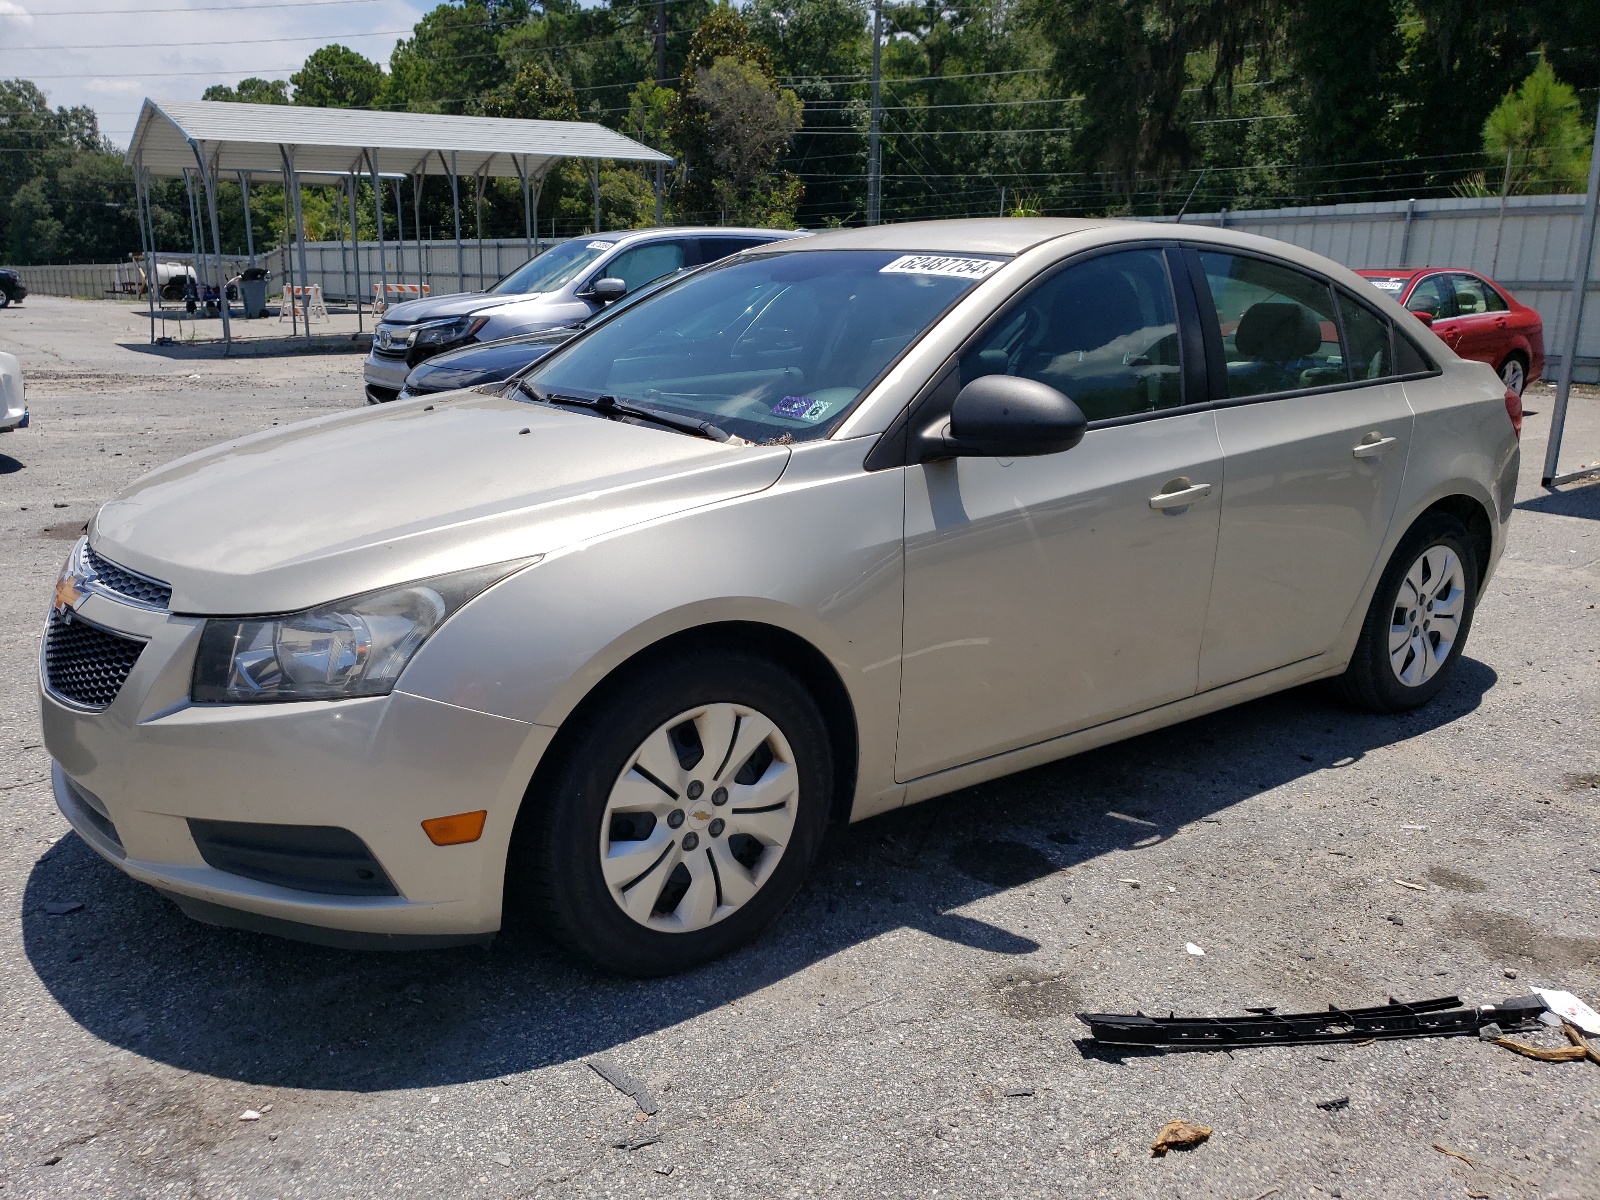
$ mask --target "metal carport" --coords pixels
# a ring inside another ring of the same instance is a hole
[[[141,212],[141,240],[147,242],[147,263],[156,252],[149,207],[151,178],[181,178],[201,186],[210,220],[214,284],[222,292],[217,183],[221,177],[237,178],[247,195],[251,179],[282,180],[291,196],[302,279],[306,278],[300,184],[347,184],[354,217],[354,180],[364,175],[372,179],[378,212],[379,260],[383,264],[382,178],[413,178],[417,192],[433,164],[450,181],[459,277],[463,272],[459,181],[464,173],[468,178],[518,178],[522,187],[525,227],[530,257],[535,240],[534,217],[540,183],[561,159],[589,160],[597,233],[599,229],[598,171],[601,159],[657,164],[657,206],[659,219],[661,169],[673,159],[598,124],[329,108],[145,99],[126,158],[134,171]],[[220,308],[225,343],[232,341],[227,299],[222,294]]]

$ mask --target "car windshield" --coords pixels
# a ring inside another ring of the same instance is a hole
[[[606,396],[703,420],[750,441],[805,440],[824,437],[862,393],[905,348],[978,281],[1003,264],[994,257],[814,250],[769,255],[710,268],[687,278],[595,327],[533,369],[523,382],[545,398],[564,395],[592,401]]]
[[[488,291],[498,294],[542,293],[559,289],[582,272],[602,255],[613,248],[615,243],[609,241],[574,239],[556,246],[529,261],[494,284]]]

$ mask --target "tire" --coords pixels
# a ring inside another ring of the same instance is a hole
[[[1505,360],[1500,364],[1499,373],[1502,380],[1509,389],[1515,391],[1518,396],[1522,395],[1527,384],[1527,364],[1520,354],[1514,353],[1507,356]]]
[[[541,769],[522,808],[508,866],[508,901],[521,918],[604,970],[637,978],[675,973],[716,958],[754,939],[797,893],[820,849],[831,805],[833,765],[825,724],[811,693],[783,667],[745,652],[674,656],[607,690],[564,741],[548,773]]]
[[[0,310],[9,307],[12,301],[9,293],[0,289]]]
[[[1402,540],[1381,576],[1349,667],[1336,685],[1350,703],[1376,712],[1393,713],[1415,708],[1431,700],[1445,685],[1467,642],[1478,592],[1480,571],[1467,530],[1455,517],[1437,512],[1423,516]],[[1422,603],[1411,603],[1421,585]]]

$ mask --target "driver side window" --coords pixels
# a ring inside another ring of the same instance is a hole
[[[625,251],[604,268],[601,274],[606,277],[621,278],[625,283],[629,293],[655,280],[683,268],[685,259],[683,242],[670,241],[647,244]]]
[[[1174,296],[1161,249],[1150,248],[1101,255],[1062,270],[1029,293],[960,360],[961,383],[989,374],[1016,375],[1046,383],[1073,399],[1091,422],[1174,407],[1184,403]]]

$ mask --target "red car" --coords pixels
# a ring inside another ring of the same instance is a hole
[[[1369,269],[1357,271],[1420,318],[1461,357],[1485,362],[1496,369],[1507,386],[1520,395],[1528,382],[1539,379],[1544,367],[1542,320],[1538,312],[1519,303],[1507,290],[1476,272],[1455,268],[1428,267],[1417,269]]]

